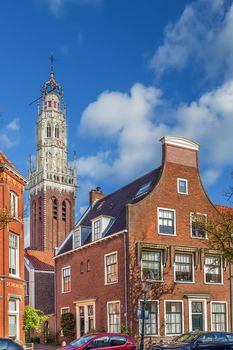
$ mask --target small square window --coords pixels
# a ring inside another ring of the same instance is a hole
[[[177,181],[177,187],[178,193],[183,194],[188,194],[188,181],[189,180],[185,179],[178,178]]]

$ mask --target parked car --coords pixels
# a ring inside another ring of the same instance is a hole
[[[190,333],[185,333],[177,337],[170,342],[166,344],[161,344],[157,345],[157,344],[151,346],[150,350],[175,350],[173,349],[180,350],[194,350],[192,349],[199,350],[233,350],[233,333],[227,332],[188,332]]]
[[[24,350],[24,347],[22,345],[17,342],[12,340],[13,339],[5,338],[0,338],[0,350]]]
[[[113,333],[95,333],[97,334],[93,334],[85,336],[84,336],[72,342],[68,345],[63,348],[63,350],[72,350],[76,349],[83,350],[87,350],[99,348],[104,348],[107,350],[112,350],[117,347],[117,350],[136,350],[136,346],[132,338],[127,335],[123,334]]]

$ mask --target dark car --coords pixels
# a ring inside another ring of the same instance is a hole
[[[167,344],[152,345],[151,350],[170,350],[168,349],[175,350],[173,349],[180,350],[233,350],[233,333],[225,332],[189,332],[191,333],[186,333],[174,339]]]
[[[82,337],[72,342],[68,345],[63,348],[63,350],[72,350],[76,349],[83,350],[87,350],[99,348],[105,348],[105,350],[136,350],[136,346],[133,340],[127,335],[115,333],[96,333],[98,334],[93,334],[85,336]]]
[[[0,350],[24,350],[24,347],[15,341],[11,340],[13,339],[4,338],[0,338]]]

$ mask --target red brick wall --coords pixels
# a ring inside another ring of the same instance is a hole
[[[73,227],[74,223],[75,193],[70,192],[66,192],[62,191],[61,193],[57,190],[47,189],[46,192],[41,191],[36,194],[31,196],[30,201],[30,245],[32,249],[44,250],[49,251],[53,251],[54,248],[59,246]],[[53,218],[53,198],[57,198],[57,220]],[[66,221],[62,221],[62,203],[65,199],[66,203]],[[42,209],[41,221],[39,218],[39,205],[40,197],[42,204]],[[36,221],[33,215],[34,205],[35,202],[36,217]]]
[[[44,312],[46,315],[54,313],[54,302],[55,304],[54,295],[54,273],[36,272],[35,270],[35,308],[36,308]]]
[[[0,229],[0,275],[5,277],[0,279],[0,337],[8,337],[8,300],[11,294],[18,297],[19,303],[19,320],[20,318],[19,340],[24,341],[23,323],[24,303],[24,225],[23,221],[24,205],[24,182],[15,175],[7,170],[0,173],[0,210],[4,209],[9,210],[10,208],[10,191],[15,192],[18,197],[18,209],[19,219],[9,223],[4,229]],[[15,278],[9,276],[9,232],[12,232],[18,235],[19,239],[19,277]]]
[[[60,316],[62,307],[70,307],[70,311],[75,315],[76,313],[74,301],[80,301],[86,299],[96,299],[96,329],[103,329],[107,330],[107,301],[113,301],[120,300],[121,306],[121,323],[125,324],[125,319],[124,315],[125,311],[124,280],[124,253],[123,236],[119,235],[96,243],[85,248],[77,250],[72,253],[63,256],[55,260],[56,268],[56,286],[57,294],[56,298],[57,326],[58,333],[60,329]],[[105,285],[104,274],[104,255],[116,251],[118,254],[118,284]],[[66,266],[71,266],[71,292],[62,294],[61,291],[61,269]],[[84,261],[84,273],[80,274],[80,263]],[[89,258],[91,266],[91,271],[87,273],[87,261]]]

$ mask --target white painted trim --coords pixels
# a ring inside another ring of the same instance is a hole
[[[8,239],[10,242],[10,234],[14,234],[12,235],[16,236],[17,242],[16,259],[16,272],[17,273],[13,274],[9,272],[9,276],[13,278],[20,278],[20,261],[19,257],[20,245],[19,234],[17,234],[11,231],[9,231]],[[8,265],[10,262],[10,256],[9,254],[8,261]],[[9,253],[10,244],[8,244],[8,251]],[[8,269],[9,271],[10,266],[10,264]]]
[[[203,213],[199,213],[198,211],[198,213],[190,212],[190,237],[194,239],[206,240],[208,239],[207,230],[205,236],[206,237],[198,237],[192,236],[192,222],[193,222],[192,218],[194,214],[202,216],[205,216],[206,224],[207,222],[207,214]]]
[[[90,221],[92,221],[92,240],[93,242],[97,241],[102,238],[103,238],[102,233],[103,235],[102,224],[102,217],[97,217],[99,218],[96,218]],[[94,231],[95,227],[95,223],[96,223],[99,222],[99,234],[101,237],[97,239],[95,239],[95,233]]]
[[[70,307],[68,306],[66,307],[61,307],[60,309],[60,313],[62,316],[62,310],[65,310],[63,309],[68,310],[69,310],[68,313],[69,311],[70,313]]]
[[[157,304],[157,324],[158,334],[145,334],[144,337],[156,337],[156,338],[161,336],[160,333],[160,303],[158,299],[147,299],[147,302],[156,302]],[[140,319],[138,323],[139,329],[139,334],[141,334],[141,321]],[[143,299],[139,299],[138,301],[138,305],[140,308],[140,302],[143,302]]]
[[[167,208],[157,207],[157,226],[158,234],[161,235],[172,236],[170,237],[176,236],[176,211],[175,209]],[[174,234],[160,233],[159,228],[159,210],[162,210],[173,211],[174,215]]]
[[[16,316],[16,321],[17,325],[16,332],[16,340],[20,340],[20,319],[19,314],[20,316],[20,311],[19,304],[20,300],[19,298],[11,297],[8,300],[8,307],[7,305],[8,313],[8,325],[9,323],[9,316]],[[16,303],[16,311],[10,311],[9,308],[9,303],[10,299],[14,300]]]
[[[159,280],[150,279],[151,283],[152,281],[155,282],[162,282],[164,281],[163,276],[164,269],[163,266],[163,262],[164,256],[163,258],[164,253],[163,250],[159,249],[145,248],[141,250],[144,251],[156,251],[161,253],[161,262],[160,260],[161,268],[161,279]],[[142,257],[140,262],[141,268],[141,281],[146,281],[143,279],[142,270]]]
[[[183,300],[164,300],[164,322],[165,328],[164,326],[165,336],[172,336],[172,337],[180,335],[183,333],[184,333],[184,304]],[[173,303],[171,302],[177,303],[178,303],[178,302],[182,304],[181,321],[182,325],[181,323],[181,333],[173,334],[167,334],[166,319],[166,303],[168,302]]]
[[[61,271],[61,280],[62,284],[61,293],[64,294],[71,292],[71,285],[72,281],[71,276],[71,266],[66,266],[62,268]],[[63,274],[63,270],[67,269],[69,268],[70,270],[70,290],[68,291],[64,291],[64,287]]]
[[[72,245],[73,249],[75,249],[81,247],[82,243],[81,228],[80,226],[77,230],[73,230],[72,239]],[[76,247],[74,245],[74,240],[75,242],[74,238],[75,234],[79,234],[80,238],[80,245]]]
[[[80,323],[79,310],[79,306],[83,306],[84,308],[84,333],[87,333],[89,329],[88,328],[88,306],[93,306],[93,327],[95,330],[96,324],[96,312],[95,301],[92,300],[94,299],[90,299],[90,301],[86,300],[84,301],[76,302],[76,336],[78,339],[81,335],[80,334]]]
[[[175,283],[184,284],[194,284],[195,282],[195,274],[194,257],[194,253],[192,252],[187,252],[186,253],[185,248],[184,246],[184,251],[180,252],[182,251],[175,251],[174,254],[174,281]],[[192,257],[192,274],[193,280],[191,281],[177,281],[176,278],[176,267],[175,256],[176,254],[185,255],[191,255]]]
[[[109,327],[109,304],[119,304],[119,313],[120,323],[119,323],[121,327],[121,305],[120,300],[115,300],[113,301],[108,301],[107,304],[107,332],[110,332]],[[119,331],[120,333],[120,330]]]
[[[177,193],[184,195],[188,195],[189,194],[188,187],[188,180],[183,178],[177,178]],[[186,184],[186,192],[180,192],[179,187],[179,183],[180,181],[184,181]]]
[[[104,255],[104,275],[105,285],[110,285],[118,283],[118,251],[114,251],[110,253]],[[117,264],[117,280],[116,282],[112,282],[108,283],[107,281],[107,277],[106,260],[107,256],[113,255],[116,254],[117,261],[116,266]]]
[[[212,304],[217,304],[215,303],[221,304],[225,304],[226,306],[226,313],[225,317],[226,315],[225,321],[226,319],[226,327],[225,331],[228,332],[228,303],[225,301],[211,301],[210,304],[210,310],[211,326],[211,331],[215,331],[213,330],[212,321]]]
[[[96,240],[98,241],[91,242],[80,247],[75,249],[72,249],[68,251],[58,255],[59,256],[55,256],[54,259],[57,259],[63,256],[74,252],[78,250],[84,249],[90,246],[98,243],[103,241],[104,240],[110,239],[122,234],[123,234],[128,231],[125,229],[123,230],[118,232],[102,238],[103,239]]]
[[[188,139],[180,136],[165,136],[161,138],[160,141],[163,144],[168,144],[179,147],[184,148],[185,148],[198,151],[199,147],[199,144],[194,141]]]
[[[38,270],[34,269],[36,270],[34,270],[36,274],[37,272],[40,273],[44,273],[53,274],[56,272],[52,271]]]
[[[223,285],[224,283],[224,279],[223,262],[223,257],[221,255],[215,254],[217,255],[213,254],[208,254],[207,252],[204,256],[204,284],[211,285]],[[220,262],[221,266],[220,264],[221,274],[221,281],[220,283],[206,282],[206,271],[205,258],[207,257],[218,257],[220,258]]]
[[[203,304],[203,330],[206,331],[208,330],[208,324],[207,319],[208,321],[207,314],[207,301],[206,299],[192,298],[193,299],[189,299],[188,308],[189,316],[188,314],[189,320],[189,330],[191,333],[192,329],[192,302],[202,302]]]

